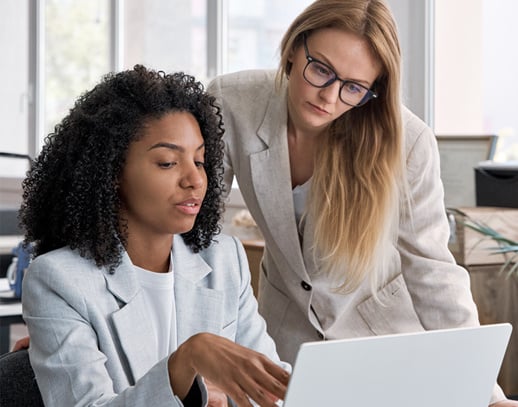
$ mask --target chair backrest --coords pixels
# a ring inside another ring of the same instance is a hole
[[[14,352],[10,352],[0,356],[0,387],[1,391],[0,402],[0,407],[13,407],[26,406],[37,407],[44,406],[29,359],[28,353],[25,349]]]

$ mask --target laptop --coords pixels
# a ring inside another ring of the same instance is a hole
[[[294,366],[283,407],[327,406],[398,407],[414,406],[425,407],[487,407],[513,327],[507,323],[474,327],[449,329],[348,339],[303,343],[300,348]]]

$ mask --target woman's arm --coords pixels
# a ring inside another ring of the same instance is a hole
[[[404,206],[400,223],[398,249],[401,256],[402,270],[416,312],[425,330],[479,325],[478,312],[471,293],[469,276],[467,271],[456,263],[448,248],[448,242],[450,231],[445,210],[443,188],[440,176],[440,163],[436,139],[430,128],[410,112],[405,111],[405,132],[407,152],[406,163],[409,191],[408,206]],[[505,398],[501,388],[495,385],[491,401],[495,402]]]

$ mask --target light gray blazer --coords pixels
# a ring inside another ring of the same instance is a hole
[[[125,252],[121,264],[112,275],[105,269],[100,269],[68,248],[62,248],[37,257],[32,263],[23,281],[23,314],[31,336],[30,358],[45,404],[53,407],[83,405],[108,406],[178,406],[183,405],[170,389],[166,358],[156,362],[148,343],[157,343],[150,337],[153,333],[134,268]],[[250,276],[245,252],[240,242],[234,238],[218,234],[216,244],[194,255],[180,236],[175,236],[172,252],[175,276],[175,293],[177,313],[177,335],[179,344],[198,332],[209,332],[220,335],[265,354],[280,364],[272,339],[266,333],[264,321],[257,312],[257,305],[250,286]],[[207,398],[202,384],[202,396]]]
[[[287,139],[287,97],[286,86],[276,92],[274,81],[275,71],[244,71],[215,78],[208,87],[208,91],[215,96],[222,107],[225,130],[225,182],[229,186],[235,174],[245,202],[265,238],[265,246],[259,292],[259,310],[267,322],[268,331],[275,341],[281,359],[293,363],[300,344],[307,341],[376,335],[474,325],[478,324],[477,310],[471,295],[469,277],[466,270],[456,265],[447,245],[449,230],[443,202],[443,189],[440,177],[439,156],[435,138],[430,128],[408,110],[403,108],[403,116],[406,156],[406,174],[409,184],[411,203],[410,212],[401,212],[397,244],[392,245],[390,255],[390,272],[387,280],[379,284],[377,293],[383,304],[374,300],[368,280],[351,294],[345,295],[332,292],[332,282],[318,272],[311,249],[313,240],[312,218],[307,218],[301,247],[294,212]],[[496,388],[492,401],[503,398],[501,390]]]

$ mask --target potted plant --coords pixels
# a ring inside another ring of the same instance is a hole
[[[502,266],[501,271],[507,271],[509,276],[514,274],[518,276],[518,242],[511,239],[501,234],[486,224],[477,220],[472,219],[466,214],[458,210],[455,211],[463,215],[462,225],[475,231],[481,235],[480,241],[490,239],[494,241],[496,245],[487,249],[490,250],[495,254],[503,254],[506,260]]]

